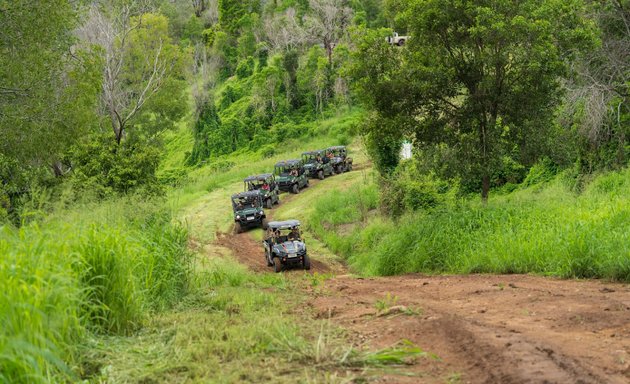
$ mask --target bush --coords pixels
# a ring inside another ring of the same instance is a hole
[[[102,199],[115,193],[126,193],[139,191],[151,195],[156,195],[164,193],[155,173],[161,158],[161,149],[147,143],[135,142],[123,142],[118,146],[110,135],[104,135],[96,138],[85,144],[74,147],[69,156],[73,170],[71,178],[71,183],[77,192],[93,192]]]
[[[440,180],[433,174],[422,174],[418,169],[414,160],[410,160],[401,162],[394,172],[388,176],[384,176],[379,183],[382,187],[381,194],[381,205],[385,211],[395,217],[401,216],[404,213],[420,209],[428,209],[435,208],[441,205],[454,202],[459,192],[457,183]]]
[[[543,183],[549,181],[553,179],[557,173],[557,166],[548,158],[544,158],[538,162],[531,167],[525,179],[522,183],[523,187],[527,187],[532,186],[536,184]]]
[[[240,61],[238,65],[236,70],[236,74],[240,79],[244,79],[250,77],[254,72],[255,63],[253,57],[249,56],[247,59]]]

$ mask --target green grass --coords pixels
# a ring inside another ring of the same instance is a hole
[[[0,298],[0,321],[2,328],[0,335],[0,382],[45,382],[76,379],[80,362],[77,348],[89,335],[129,334],[137,330],[152,312],[172,305],[188,292],[190,268],[186,229],[171,222],[171,216],[155,208],[154,203],[121,199],[117,201],[96,205],[90,204],[62,213],[57,213],[18,229],[5,226],[0,229],[0,277],[3,282],[3,294]]]
[[[510,194],[492,197],[486,207],[476,198],[465,199],[454,205],[426,211],[420,210],[410,213],[395,221],[377,214],[374,210],[378,205],[378,191],[374,184],[359,185],[351,191],[329,195],[319,201],[309,219],[313,232],[335,252],[345,257],[353,268],[366,275],[390,275],[414,272],[437,273],[535,273],[566,278],[601,278],[630,282],[630,169],[598,176],[577,196],[562,175],[547,183],[520,189]]]

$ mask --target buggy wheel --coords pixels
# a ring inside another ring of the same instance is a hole
[[[296,184],[293,184],[292,189],[293,190],[291,190],[293,194],[298,194],[300,191],[299,187],[296,182]]]
[[[272,209],[272,204],[273,206],[272,200],[271,198],[267,198],[265,201],[265,208],[270,209]]]
[[[325,177],[324,172],[323,170],[319,170],[317,175],[318,177],[318,179],[323,180]]]
[[[308,178],[306,179],[305,188],[310,186],[310,182]]]
[[[303,262],[303,266],[304,270],[310,270],[311,268],[310,257],[309,259],[308,255],[305,255],[304,258]]]
[[[273,261],[274,272],[278,273],[282,271],[283,270],[283,266],[279,258],[278,257],[274,257],[272,261]]]
[[[274,266],[273,262],[270,260],[269,253],[268,249],[265,249],[265,260],[267,264],[268,267],[270,267]]]
[[[234,234],[239,234],[243,232],[243,230],[239,222],[235,222],[234,229]]]
[[[265,218],[263,218],[261,223],[263,230],[267,230],[268,228],[268,220]]]
[[[351,163],[349,163],[347,167],[348,169],[348,171],[352,171],[353,169],[353,164]]]
[[[280,204],[280,200],[279,196],[278,196],[275,202],[276,205],[279,205]]]

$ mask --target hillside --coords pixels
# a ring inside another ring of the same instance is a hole
[[[525,0],[519,1],[401,0],[106,0],[0,3],[0,282],[0,383],[577,383],[630,383],[629,291],[630,271],[630,3],[626,0]]]

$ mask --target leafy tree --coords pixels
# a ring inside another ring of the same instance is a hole
[[[221,122],[216,110],[213,100],[208,100],[201,106],[198,118],[194,125],[193,132],[195,141],[191,155],[187,158],[187,164],[192,165],[197,164],[210,158],[211,155],[216,144],[210,141],[216,134],[220,130]]]
[[[184,110],[181,105],[186,84],[184,75],[187,62],[187,56],[180,47],[174,44],[168,34],[168,19],[161,15],[148,13],[133,17],[133,8],[125,5],[108,16],[95,7],[91,9],[90,19],[83,28],[82,34],[91,42],[100,46],[104,52],[103,89],[101,100],[103,112],[108,115],[116,143],[120,144],[134,125],[139,126],[138,120],[147,120],[147,114],[159,113],[168,118],[152,126],[161,129],[168,128],[172,123],[183,115]],[[167,88],[169,93],[168,97],[159,97]],[[174,112],[174,115],[164,114],[164,111]],[[157,103],[158,99],[166,103]]]
[[[31,185],[39,184],[54,175],[60,176],[69,170],[59,161],[65,151],[78,140],[85,136],[98,120],[95,107],[100,86],[99,66],[100,62],[92,50],[77,43],[73,30],[79,22],[78,13],[72,2],[51,0],[46,2],[1,2],[0,7],[0,99],[0,165],[2,175],[0,185],[0,205],[12,213],[19,196],[29,193]]]
[[[462,167],[460,171],[463,177],[478,179],[483,201],[488,198],[491,176],[504,155],[527,148],[529,142],[536,142],[535,137],[546,135],[560,97],[560,78],[567,73],[567,61],[576,50],[591,42],[592,32],[581,17],[584,6],[581,0],[561,1],[528,0],[516,2],[508,1],[416,0],[409,4],[407,20],[412,38],[402,53],[392,54],[393,47],[386,47],[387,43],[371,33],[359,50],[358,59],[365,61],[357,66],[356,77],[361,78],[362,92],[379,114],[386,118],[397,118],[400,134],[413,136],[418,147],[442,144],[455,148]],[[372,58],[366,56],[371,53],[379,55]],[[404,58],[399,61],[395,59],[400,55]]]
[[[219,0],[219,19],[222,29],[232,36],[238,37],[241,26],[241,19],[251,13],[256,13],[260,14],[260,9],[261,7],[260,0],[242,0],[238,1],[230,0]]]
[[[161,152],[158,146],[132,140],[117,144],[110,133],[92,136],[89,141],[76,146],[69,152],[68,158],[73,165],[73,171],[70,181],[76,192],[92,194],[100,198],[108,197],[114,194],[121,194],[139,191],[151,194],[157,194],[162,193],[162,188],[156,176],[156,172],[161,156]]]

